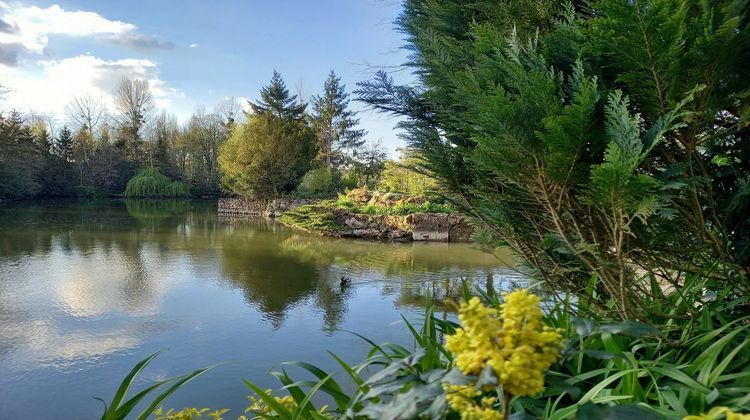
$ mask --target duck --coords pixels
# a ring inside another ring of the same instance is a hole
[[[350,285],[352,281],[351,278],[344,276],[342,276],[340,280],[340,285],[342,288]]]

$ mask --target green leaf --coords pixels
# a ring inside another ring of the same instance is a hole
[[[579,407],[576,414],[576,420],[656,420],[664,418],[634,404],[618,405],[612,406],[593,404],[589,403]]]

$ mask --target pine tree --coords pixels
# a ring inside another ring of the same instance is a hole
[[[56,154],[65,160],[69,162],[73,160],[73,144],[74,142],[71,131],[65,125],[60,132],[57,139],[55,146]]]
[[[349,109],[349,96],[340,80],[332,70],[324,84],[324,92],[322,96],[314,96],[312,100],[312,124],[318,139],[319,157],[330,167],[338,151],[342,149],[352,149],[360,147],[364,144],[365,130],[355,128],[360,121],[355,118],[356,112]]]
[[[297,101],[297,95],[290,95],[290,94],[279,72],[274,70],[270,84],[261,89],[261,97],[258,102],[248,102],[254,113],[258,115],[269,113],[274,116],[280,118],[296,120],[302,120],[307,104]]]

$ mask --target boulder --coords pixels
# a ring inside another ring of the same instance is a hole
[[[352,216],[345,219],[344,224],[348,227],[354,229],[362,229],[367,227],[366,223],[365,223],[353,216]]]
[[[449,233],[449,242],[466,242],[470,241],[475,229],[466,219],[466,218],[460,215],[451,215],[447,218],[450,224]]]
[[[413,239],[415,241],[432,241],[447,242],[450,238],[450,229],[451,225],[447,214],[432,214],[416,213],[411,215]]]
[[[371,194],[366,187],[359,187],[361,188],[356,188],[349,191],[346,195],[349,200],[356,204],[364,204],[369,202],[371,198]]]
[[[402,200],[403,204],[407,204],[420,205],[424,204],[428,201],[426,196],[422,195],[418,195],[414,196],[407,196]]]
[[[393,207],[405,197],[401,194],[388,192],[384,193],[375,191],[372,195],[370,199],[366,204],[370,206],[374,206]]]

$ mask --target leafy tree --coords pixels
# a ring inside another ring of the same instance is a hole
[[[120,192],[124,190],[129,179],[133,176],[136,168],[134,164],[128,161],[123,150],[111,144],[100,139],[99,145],[94,151],[89,161],[88,169],[89,173],[89,177],[87,185],[104,192]]]
[[[115,145],[123,150],[131,161],[140,162],[142,158],[142,146],[145,128],[151,123],[155,110],[154,100],[148,82],[143,80],[123,78],[114,92],[114,99],[118,125]]]
[[[747,8],[744,1],[640,0],[628,2],[604,0],[572,4],[544,1],[507,0],[504,8],[489,0],[467,3],[444,0],[407,0],[398,25],[406,33],[418,82],[417,86],[398,86],[383,72],[359,86],[358,98],[373,107],[402,117],[408,143],[425,159],[424,168],[437,178],[452,200],[481,225],[481,241],[489,248],[508,244],[532,266],[538,276],[553,286],[577,293],[592,286],[597,293],[584,295],[594,304],[613,300],[618,317],[633,318],[649,310],[641,298],[657,281],[679,287],[685,273],[695,273],[707,264],[716,268],[715,278],[747,292],[750,267],[748,212],[748,112],[747,82],[750,69],[743,61],[750,52]]]
[[[383,149],[381,142],[373,142],[364,147],[355,150],[352,161],[353,165],[353,169],[359,180],[362,185],[369,186],[373,184],[377,179],[384,169],[387,156],[387,154]]]
[[[182,175],[174,161],[173,144],[177,136],[179,131],[176,118],[173,116],[169,116],[164,112],[157,117],[154,129],[154,134],[155,140],[152,147],[151,156],[151,165],[161,173],[168,177],[175,179],[181,179]]]
[[[248,102],[255,114],[259,115],[268,113],[280,118],[296,120],[302,120],[307,104],[297,101],[297,95],[290,95],[285,83],[278,72],[274,70],[270,84],[262,88],[260,93],[261,99],[256,102]]]
[[[305,124],[299,120],[279,118],[270,113],[263,113],[250,117],[247,123],[235,127],[229,140],[221,146],[218,159],[222,174],[222,184],[229,190],[237,194],[261,197],[272,197],[293,191],[300,179],[310,167],[310,163],[315,154],[315,133]]]
[[[402,155],[398,161],[385,161],[384,168],[381,174],[378,189],[390,192],[396,192],[411,195],[423,195],[431,192],[435,192],[438,188],[436,180],[429,176],[423,173],[422,165],[425,163],[413,150],[406,149],[401,151]]]
[[[160,173],[156,168],[147,168],[142,170],[128,182],[123,195],[130,198],[144,198],[185,197],[189,195],[189,190],[186,185],[178,181],[174,181]]]
[[[221,146],[227,139],[235,123],[231,127],[227,125],[222,116],[216,113],[206,113],[200,108],[190,119],[187,125],[175,140],[174,152],[177,164],[191,186],[192,190],[201,195],[206,194],[214,195],[219,193],[220,179],[218,160],[219,151]]]
[[[312,126],[316,132],[318,140],[319,157],[326,165],[331,166],[338,153],[342,149],[354,149],[364,145],[365,130],[356,128],[359,120],[355,118],[356,112],[349,109],[349,95],[345,89],[345,85],[341,84],[341,80],[332,70],[324,84],[324,92],[322,96],[314,96],[311,102],[313,111],[311,116]]]

